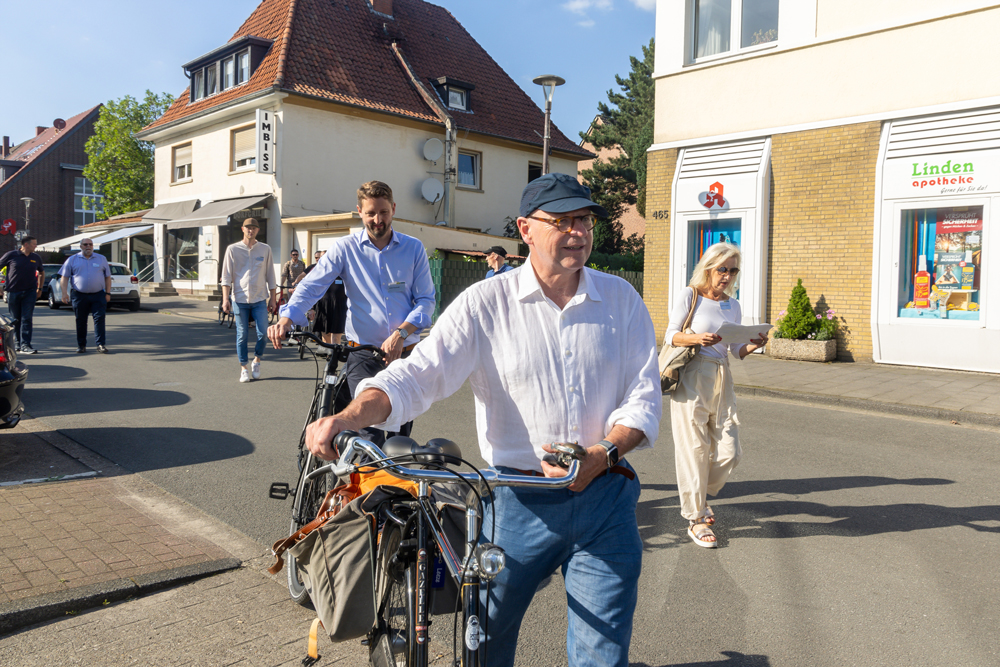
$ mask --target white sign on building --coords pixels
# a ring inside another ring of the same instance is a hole
[[[270,111],[259,109],[256,112],[256,167],[256,173],[275,174],[274,149],[274,143],[276,132],[275,115]]]

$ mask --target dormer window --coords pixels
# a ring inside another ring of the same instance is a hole
[[[249,81],[253,71],[265,56],[272,42],[267,40],[247,35],[184,65],[185,71],[189,74],[191,81],[190,101],[194,102],[243,84]]]
[[[471,91],[475,89],[475,85],[447,77],[441,77],[432,81],[439,95],[449,108],[464,111],[471,111]]]

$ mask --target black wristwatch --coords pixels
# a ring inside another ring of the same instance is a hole
[[[409,334],[409,332],[403,328],[401,327],[396,329],[396,331],[400,336],[401,339],[406,340]]]
[[[620,458],[619,452],[617,446],[607,440],[603,440],[596,444],[605,448],[607,456],[608,467],[609,469],[615,466],[619,462]]]

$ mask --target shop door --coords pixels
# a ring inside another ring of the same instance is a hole
[[[727,219],[695,220],[689,222],[687,274],[687,282],[691,280],[694,268],[705,252],[711,245],[721,242],[731,243],[741,247],[741,238],[742,220],[738,218],[729,218]],[[735,297],[739,299],[739,289]]]

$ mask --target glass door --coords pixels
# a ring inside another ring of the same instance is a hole
[[[725,219],[693,220],[689,221],[686,285],[691,280],[694,268],[705,252],[711,245],[721,242],[731,243],[741,247],[742,218],[727,218]],[[739,299],[739,290],[735,297]]]

